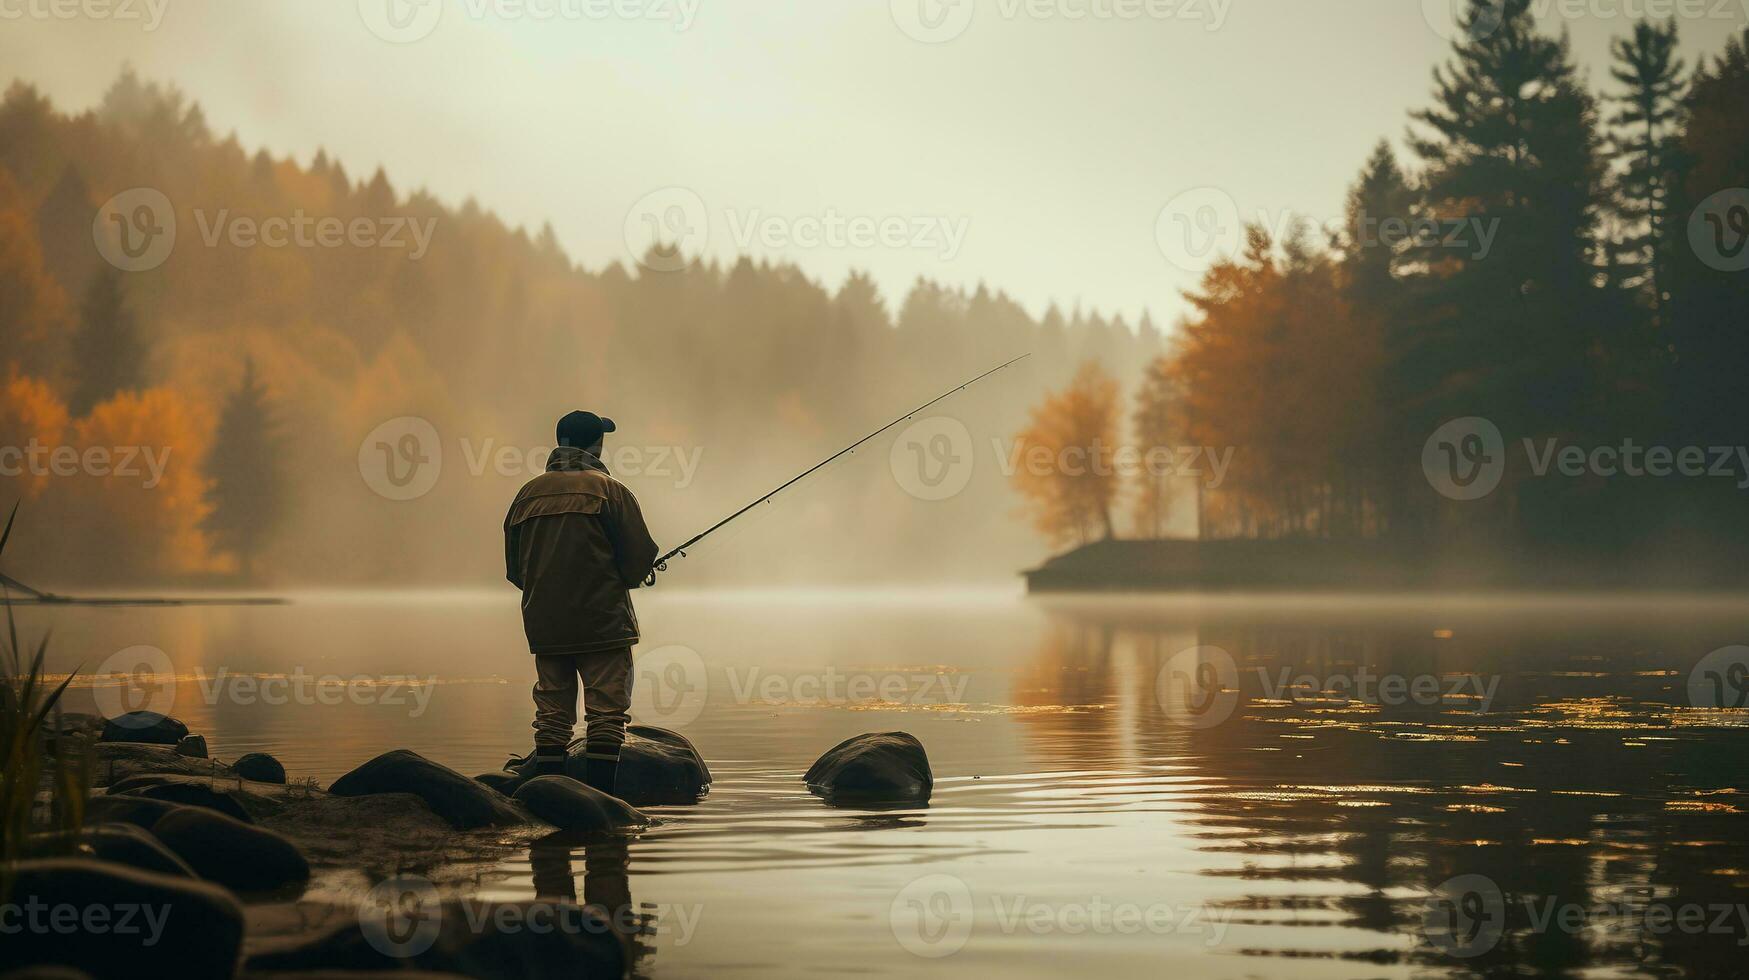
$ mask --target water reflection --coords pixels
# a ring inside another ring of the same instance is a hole
[[[583,905],[601,916],[631,953],[633,977],[648,976],[649,960],[653,955],[656,915],[633,904],[629,878],[630,852],[628,839],[612,837],[579,840],[577,835],[559,832],[532,843],[529,854],[535,898]],[[576,865],[583,866],[584,884],[581,903],[576,885]]]
[[[1202,872],[1246,881],[1246,894],[1226,902],[1237,926],[1258,926],[1269,941],[1239,948],[1245,955],[1435,966],[1460,974],[1491,975],[1527,969],[1568,976],[1602,965],[1648,974],[1742,975],[1749,938],[1749,839],[1740,813],[1749,779],[1749,740],[1741,710],[1707,711],[1690,704],[1689,674],[1707,652],[1736,640],[1737,623],[1703,618],[1623,617],[1595,607],[1573,616],[1504,616],[1480,610],[1401,615],[1282,617],[1201,612],[1190,621],[1125,605],[1063,605],[1026,675],[1054,679],[1039,698],[1103,709],[1022,720],[1042,756],[1074,764],[1079,754],[1110,759],[1140,754],[1178,759],[1205,779],[1187,794],[1201,851],[1241,857],[1241,864]],[[1133,711],[1133,731],[1114,706],[1153,700],[1155,710]]]
[[[1120,598],[1076,601],[807,598],[689,597],[656,592],[639,608],[650,647],[682,643],[708,664],[708,704],[681,728],[708,760],[716,781],[699,805],[651,807],[659,823],[631,841],[550,838],[515,855],[417,871],[458,892],[508,900],[549,893],[632,910],[638,974],[748,976],[847,971],[902,977],[933,970],[1052,977],[1071,965],[1109,975],[1388,977],[1491,975],[1741,975],[1749,934],[1749,845],[1742,816],[1749,773],[1744,655],[1712,653],[1749,640],[1749,605],[1662,599],[1464,601]],[[512,605],[489,596],[477,600],[317,601],[247,610],[30,611],[27,633],[54,627],[58,671],[140,642],[164,648],[179,674],[205,669],[207,681],[181,683],[175,710],[226,759],[256,748],[275,753],[293,774],[326,783],[379,752],[404,745],[467,774],[497,768],[507,754],[528,751],[527,669]],[[800,776],[827,747],[862,731],[909,730],[925,744],[937,779],[928,807],[834,808],[808,793]],[[313,673],[437,676],[429,704],[270,704],[209,695],[215,672],[275,674],[301,668]],[[973,899],[965,948],[936,960],[917,957],[896,932],[892,903],[929,875],[957,878]],[[1054,914],[1100,902],[1214,915],[1221,930],[1069,931]],[[768,700],[765,682],[828,677],[933,682],[888,699]],[[1042,931],[1008,918],[1015,906],[1044,911]],[[690,932],[661,912],[699,910]]]

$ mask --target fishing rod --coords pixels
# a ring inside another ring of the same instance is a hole
[[[1030,356],[1030,351],[991,369],[911,410],[828,457],[709,527],[656,560],[646,584],[653,586],[656,572],[666,572],[668,560],[686,556],[686,550],[706,537],[760,505],[770,500],[791,486],[899,424],[955,394],[992,375],[997,373]]]

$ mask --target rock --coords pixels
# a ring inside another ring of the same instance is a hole
[[[94,856],[101,860],[125,865],[144,871],[180,877],[195,877],[195,871],[149,831],[129,823],[113,823],[84,829],[80,836],[81,843],[90,848]]]
[[[203,877],[237,890],[260,891],[275,889],[306,881],[310,875],[309,863],[293,844],[277,833],[241,822],[212,811],[198,808],[182,808],[161,818],[153,828],[153,834]]]
[[[233,977],[243,937],[243,910],[235,899],[216,885],[191,879],[166,876],[80,857],[19,862],[9,900],[25,927],[6,937],[4,955],[9,968],[50,964],[77,969],[98,977]],[[51,916],[55,908],[70,907],[78,911],[80,926],[73,930],[29,927],[29,907],[47,908],[36,915]]]
[[[206,740],[203,735],[191,734],[183,737],[176,745],[175,750],[176,754],[187,757],[204,759],[208,758],[208,749]]]
[[[578,831],[607,831],[647,825],[649,821],[644,815],[622,800],[594,789],[571,777],[548,775],[527,780],[515,793],[514,799],[537,817],[563,830]]]
[[[181,807],[174,803],[137,796],[119,795],[115,796],[93,796],[87,801],[84,814],[85,825],[98,825],[116,823],[130,824],[149,831],[163,816]]]
[[[823,755],[803,776],[810,790],[832,802],[875,802],[926,801],[932,792],[933,778],[924,747],[913,735],[902,732],[861,734],[841,742]]]
[[[177,754],[174,746],[119,742],[98,742],[93,747],[93,780],[95,785],[106,786],[131,776],[146,773],[167,773],[211,776],[230,775],[230,768],[210,759],[201,759]]]
[[[168,774],[141,774],[111,785],[109,794],[139,796],[189,807],[201,807],[219,812],[245,823],[253,823],[254,819],[242,803],[230,792],[205,777]]]
[[[506,771],[479,774],[475,776],[475,780],[504,795],[508,796],[513,795],[515,791],[526,779],[514,773]]]
[[[664,804],[694,804],[707,795],[713,778],[700,754],[686,737],[676,732],[651,726],[629,726],[616,777],[614,795],[635,805]],[[573,778],[582,779],[587,765],[580,742],[568,757],[566,770]]]
[[[270,754],[256,752],[246,754],[232,763],[231,767],[240,777],[254,781],[282,784],[286,783],[286,773],[281,763]]]
[[[360,977],[385,978],[397,975],[386,971],[451,972],[485,980],[541,980],[584,977],[617,978],[624,976],[629,961],[627,944],[596,911],[571,903],[539,900],[507,903],[439,902],[434,889],[428,895],[418,886],[424,879],[413,879],[412,904],[398,903],[394,919],[388,908],[364,909],[315,934],[274,941],[249,957],[245,968],[251,977],[287,970],[287,980],[322,975],[316,971],[358,971]]]
[[[633,725],[628,728],[617,771],[614,795],[636,806],[664,804],[694,804],[708,794],[712,776],[701,755],[686,737],[676,732],[651,726]],[[511,760],[505,773],[475,777],[511,796],[530,777],[515,771],[529,760],[525,757]],[[585,780],[587,768],[584,741],[579,738],[570,745],[565,768],[566,775],[578,781]]]
[[[145,871],[179,877],[196,878],[195,872],[148,831],[131,823],[109,823],[85,827],[72,836],[77,846],[99,860],[124,865]],[[32,835],[32,849],[38,851],[66,839],[67,835],[59,832]]]
[[[187,726],[181,721],[155,712],[143,711],[132,711],[105,721],[99,741],[156,744],[175,746],[189,733]]]
[[[409,793],[419,796],[431,809],[457,829],[474,829],[486,826],[511,826],[525,821],[501,793],[408,750],[402,749],[380,755],[341,777],[329,789],[329,793],[339,796],[356,796],[386,793]]]

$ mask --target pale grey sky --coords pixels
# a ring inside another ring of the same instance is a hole
[[[849,268],[869,268],[895,303],[917,276],[1005,288],[1037,313],[1050,301],[1170,322],[1195,274],[1169,259],[1155,232],[1163,208],[1187,190],[1212,186],[1244,216],[1278,224],[1288,212],[1327,221],[1375,140],[1401,141],[1410,108],[1426,105],[1432,65],[1446,54],[1447,0],[0,0],[0,64],[68,108],[90,107],[126,61],[146,78],[173,81],[201,103],[215,129],[305,163],[322,146],[360,177],[383,164],[401,192],[423,186],[451,204],[472,196],[514,225],[551,221],[567,251],[591,269],[626,256],[628,223],[636,240],[651,201],[658,220],[704,211],[709,237],[690,239],[712,253],[792,259],[834,289]],[[1546,24],[1567,27],[1594,83],[1603,82],[1608,37],[1628,31],[1638,11],[1680,14],[1688,51],[1713,51],[1744,26],[1749,0],[1535,0]]]

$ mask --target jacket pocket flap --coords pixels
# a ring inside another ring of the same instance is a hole
[[[601,512],[605,501],[603,497],[586,493],[569,492],[536,496],[516,501],[512,507],[508,523],[514,526],[532,518],[565,514],[597,515]]]

